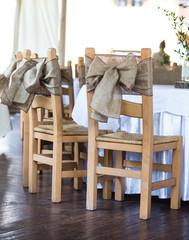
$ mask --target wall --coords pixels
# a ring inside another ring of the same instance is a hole
[[[175,33],[169,21],[159,9],[158,11],[158,6],[174,11],[178,12],[178,6],[174,0],[146,0],[142,7],[133,7],[129,6],[125,7],[118,7],[113,0],[67,0],[67,24],[66,47],[66,58],[67,60],[71,59],[73,62],[77,62],[77,56],[84,56],[84,51],[85,47],[95,47],[98,52],[108,52],[110,48],[117,49],[132,49],[139,50],[143,47],[150,47],[154,53],[155,52],[159,51],[159,44],[162,40],[166,40],[166,47],[165,51],[171,56],[171,62],[179,62],[179,57],[174,51],[177,47],[177,42]]]

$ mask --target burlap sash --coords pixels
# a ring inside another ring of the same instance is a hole
[[[86,57],[86,64],[88,64],[88,72],[86,77],[87,83],[87,92],[95,89],[92,101],[91,103],[92,111],[91,117],[96,120],[106,122],[108,117],[115,118],[119,118],[121,110],[121,104],[122,94],[121,87],[128,91],[133,90],[141,94],[148,95],[152,95],[152,88],[153,84],[152,69],[151,59],[149,59],[142,61],[137,65],[136,58],[132,55],[128,55],[120,65],[114,67],[106,65],[100,58],[96,57],[93,61]]]
[[[72,71],[72,67],[61,67],[61,80],[63,84],[65,83],[69,85],[73,86],[73,80]]]
[[[14,105],[27,112],[33,100],[35,94],[48,95],[51,93],[56,95],[60,95],[60,87],[61,83],[60,68],[56,58],[46,63],[46,59],[41,59],[37,61],[23,59],[18,65],[14,72],[12,74],[8,83],[7,88],[2,91],[0,96],[2,103],[9,106]]]
[[[162,66],[154,65],[153,68],[153,84],[164,85],[174,85],[176,81],[181,81],[181,75],[182,67],[180,66],[173,67],[171,66]]]

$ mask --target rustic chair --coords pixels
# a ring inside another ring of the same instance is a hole
[[[82,152],[80,152],[80,143],[88,142],[88,129],[81,126],[79,126],[74,123],[62,118],[62,96],[58,96],[51,94],[51,96],[47,97],[36,95],[30,109],[29,114],[30,133],[29,174],[29,192],[33,193],[37,193],[37,171],[39,164],[44,164],[52,167],[52,202],[61,202],[61,178],[74,178],[74,187],[77,191],[82,188],[82,177],[87,176],[87,170],[83,170],[83,159],[86,156],[84,152],[82,157]],[[62,143],[74,143],[74,160],[62,160]],[[53,116],[53,121],[46,121],[38,122],[37,113],[39,108],[47,109],[51,111]],[[42,149],[44,150],[39,149],[38,145],[38,141],[47,141],[52,143],[53,147],[53,151]],[[104,197],[106,198],[110,195],[111,189],[110,183],[106,180],[105,185]],[[56,54],[55,49],[50,49],[48,53],[48,62],[52,59],[56,58]],[[111,162],[106,161],[107,157],[105,159],[105,165],[111,165]],[[52,157],[50,154],[53,152]]]
[[[20,129],[21,137],[23,140],[23,187],[28,187],[29,185],[29,115],[28,111],[27,113],[22,110],[20,110]],[[17,52],[16,57],[18,62],[22,60],[24,58],[28,60],[32,59],[36,60],[39,58],[37,53],[32,53],[31,55],[31,51],[28,49],[23,52],[23,54],[19,51]],[[46,111],[45,109],[45,113],[44,115],[44,110],[42,108],[38,108],[38,121],[46,120],[52,121],[53,119],[51,118],[47,118],[49,119],[45,118],[50,115],[48,110]],[[68,148],[64,147],[64,149],[63,154],[67,156],[68,158],[68,154],[74,155],[73,154],[73,149]],[[42,164],[38,164],[38,172],[42,173],[42,169],[43,170],[49,169],[49,167]],[[42,151],[43,145],[44,142],[38,140],[38,151]],[[66,122],[73,123],[73,120],[65,119],[64,119]],[[47,151],[50,152],[50,150]]]
[[[97,207],[97,176],[102,175],[106,175],[115,178],[115,200],[123,201],[124,193],[124,177],[141,179],[140,212],[140,219],[146,219],[150,218],[151,208],[151,191],[171,186],[171,208],[176,209],[180,208],[181,176],[182,154],[182,136],[153,136],[153,96],[142,95],[142,105],[124,100],[121,101],[121,115],[144,119],[143,120],[143,134],[135,134],[118,131],[119,132],[102,135],[98,133],[98,121],[91,118],[91,107],[90,107],[94,91],[94,90],[87,92],[89,123],[88,122],[89,130],[88,153],[87,203],[85,207],[89,210],[95,210]],[[115,168],[97,166],[97,153],[99,148],[105,149],[116,150],[116,164]],[[165,164],[153,163],[153,152],[158,152],[168,150],[173,150],[172,161],[172,165]],[[156,182],[152,182],[152,170],[172,172],[172,178]],[[142,162],[138,161],[129,161],[123,159],[123,152],[128,152],[133,152],[142,153]],[[124,56],[117,57],[117,63],[115,55],[109,55],[105,58],[101,55],[96,55],[109,66],[112,57],[114,61],[114,67],[122,57],[124,61]],[[141,49],[141,61],[151,58],[151,49]],[[95,59],[95,49],[91,48],[87,48],[85,52],[86,58]],[[136,171],[131,168],[140,168],[142,171]],[[125,169],[126,166],[132,169]]]

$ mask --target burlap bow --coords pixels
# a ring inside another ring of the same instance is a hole
[[[92,110],[91,117],[96,120],[103,122],[107,122],[107,117],[116,118],[120,118],[122,93],[121,88],[122,87],[127,91],[133,90],[139,93],[147,95],[152,95],[152,85],[153,81],[152,74],[151,59],[146,60],[142,61],[138,66],[134,55],[128,55],[125,59],[120,65],[116,66],[110,66],[105,64],[100,58],[96,57],[92,62],[88,68],[88,72],[86,77],[87,81],[87,92],[95,89],[93,97],[91,104]],[[86,59],[86,62],[89,63],[90,59]]]
[[[60,87],[61,83],[60,68],[58,63],[56,59],[47,62],[46,59],[40,59],[36,61],[23,59],[18,65],[16,69],[12,73],[9,80],[7,79],[8,83],[7,87],[1,92],[1,102],[4,104],[9,106],[14,105],[27,112],[33,100],[35,94],[48,95],[51,93],[56,95],[60,95]]]
[[[72,71],[72,67],[61,67],[61,80],[63,84],[65,83],[71,86],[73,86],[73,80]]]
[[[119,118],[121,110],[121,101],[122,97],[121,86],[125,89],[129,91],[134,87],[135,80],[137,72],[137,65],[136,58],[132,55],[128,55],[123,63],[117,66],[109,66],[104,63],[100,58],[96,57],[90,66],[87,76],[87,91],[91,91],[91,90],[95,89],[93,97],[91,104],[92,109],[93,109],[91,117],[97,120],[101,121],[106,122],[108,117],[115,118]]]

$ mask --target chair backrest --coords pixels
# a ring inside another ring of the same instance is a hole
[[[132,117],[141,118],[143,119],[143,140],[146,139],[144,140],[152,141],[153,133],[153,97],[151,96],[142,95],[142,104],[130,102],[125,100],[122,100],[121,107],[121,115],[124,115]],[[95,49],[93,48],[87,48],[85,51],[85,55],[87,58],[94,59],[96,55],[97,56],[106,64],[111,65],[115,65],[113,66],[120,64],[127,57],[123,55],[105,54],[95,54]],[[98,129],[97,131],[98,126],[97,121],[94,120],[90,118],[91,113],[91,109],[90,107],[94,91],[93,89],[93,91],[89,91],[87,95],[88,106],[89,128],[93,128],[97,129],[93,132],[94,136],[98,134]],[[151,49],[146,48],[142,48],[144,49],[141,49],[141,61],[146,59],[151,58]],[[88,62],[86,58],[86,63]],[[89,68],[89,66],[86,67]]]
[[[38,122],[40,118],[39,114],[42,112],[37,110],[39,109],[44,109],[52,112],[53,118],[53,131],[54,135],[58,135],[62,134],[62,105],[61,94],[60,96],[58,95],[51,94],[50,97],[35,95],[34,99],[30,108],[30,128],[33,132],[33,128],[35,128],[38,124]],[[51,49],[48,49],[48,59],[46,60],[50,61],[54,59],[57,59],[56,52],[57,51],[53,48],[49,48]]]

